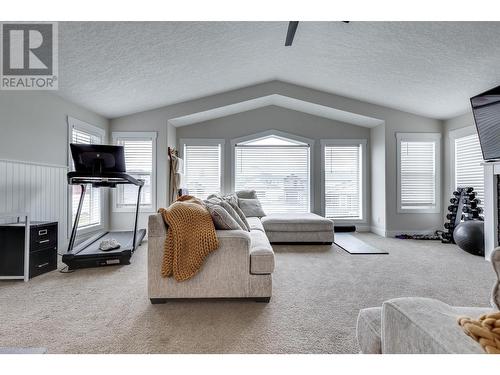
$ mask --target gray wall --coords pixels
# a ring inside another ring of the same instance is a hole
[[[277,94],[366,116],[379,119],[385,121],[385,152],[386,156],[385,165],[386,230],[391,234],[401,231],[428,231],[442,227],[442,214],[397,214],[396,190],[397,186],[396,151],[396,132],[442,132],[442,124],[440,120],[432,119],[369,103],[279,81],[272,81],[244,88],[172,105],[112,120],[111,129],[115,131],[130,129],[136,130],[165,130],[168,120],[183,116],[250,100],[273,94]],[[158,139],[158,203],[166,204],[167,188],[167,159],[166,150],[167,144],[171,144],[172,140],[166,134]],[[124,214],[114,214],[111,221],[113,226],[120,224],[119,216]],[[271,123],[267,128],[274,128]]]
[[[376,233],[381,235],[385,235],[386,227],[386,167],[385,160],[386,156],[385,137],[385,123],[374,128],[370,129],[371,149],[370,166],[371,164],[371,230]]]
[[[314,197],[313,212],[321,213],[321,150],[320,139],[365,139],[370,140],[370,129],[338,122],[275,106],[269,106],[225,117],[192,125],[177,128],[177,139],[188,138],[208,138],[225,139],[225,189],[228,193],[231,189],[231,140],[237,138],[273,129],[315,140],[314,147],[314,155],[312,155],[314,187],[313,193]],[[370,213],[370,191],[367,191],[367,203],[368,211],[366,215],[369,223]],[[367,153],[367,165],[370,165],[369,158],[370,148],[368,142]],[[370,174],[368,170],[368,177],[367,186],[371,186],[369,179]]]
[[[6,91],[0,91],[0,126],[1,130],[0,145],[0,158],[60,165],[67,165],[68,134],[67,115],[105,129],[109,135],[109,125],[107,119],[50,93],[27,91],[20,92]]]
[[[106,118],[65,100],[53,93],[26,91],[20,92],[0,91],[0,159],[4,159],[62,166],[68,166],[68,130],[67,117],[70,116],[104,129],[109,138],[109,122]],[[104,194],[104,223],[105,227],[109,226],[109,208],[108,194]],[[65,217],[59,218],[59,221],[67,221],[65,212]],[[61,225],[60,231],[66,226]],[[66,199],[66,195],[59,198]]]

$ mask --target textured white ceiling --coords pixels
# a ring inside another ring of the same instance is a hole
[[[59,95],[111,118],[214,94],[271,80],[281,80],[434,118],[447,118],[466,112],[469,107],[468,98],[500,83],[500,22],[353,22],[346,24],[339,22],[300,22],[292,47],[284,47],[287,22],[102,22],[61,22],[59,26]]]

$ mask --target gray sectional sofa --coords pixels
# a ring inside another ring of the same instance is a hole
[[[167,230],[166,225],[160,213],[149,216],[148,231],[148,294],[152,303],[163,303],[170,299],[205,298],[247,298],[268,303],[272,294],[272,274],[276,263],[271,242],[298,242],[333,243],[334,237],[333,222],[315,214],[279,214],[266,216],[261,219],[257,217],[246,217],[251,228],[250,232],[242,230],[216,230],[220,247],[208,257],[199,273],[187,281],[178,282],[171,278],[163,278],[160,273]]]

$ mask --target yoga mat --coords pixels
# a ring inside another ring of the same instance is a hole
[[[350,254],[389,254],[387,251],[381,250],[374,247],[368,244],[357,238],[350,233],[335,233],[335,239],[334,243]]]

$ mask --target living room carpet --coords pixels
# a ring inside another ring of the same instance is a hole
[[[490,264],[482,258],[461,251],[457,246],[442,244],[437,241],[423,241],[386,239],[367,232],[355,236],[376,247],[388,250],[389,255],[379,256],[367,255],[351,256],[336,246],[274,246],[276,253],[276,268],[273,278],[273,296],[269,304],[246,301],[196,301],[172,302],[162,305],[151,305],[147,297],[147,243],[138,249],[130,265],[81,270],[68,274],[53,272],[37,277],[26,283],[9,281],[0,283],[0,347],[44,347],[51,353],[358,353],[355,332],[357,314],[361,308],[380,305],[386,299],[407,296],[434,297],[453,305],[470,306],[487,306],[494,275]]]

